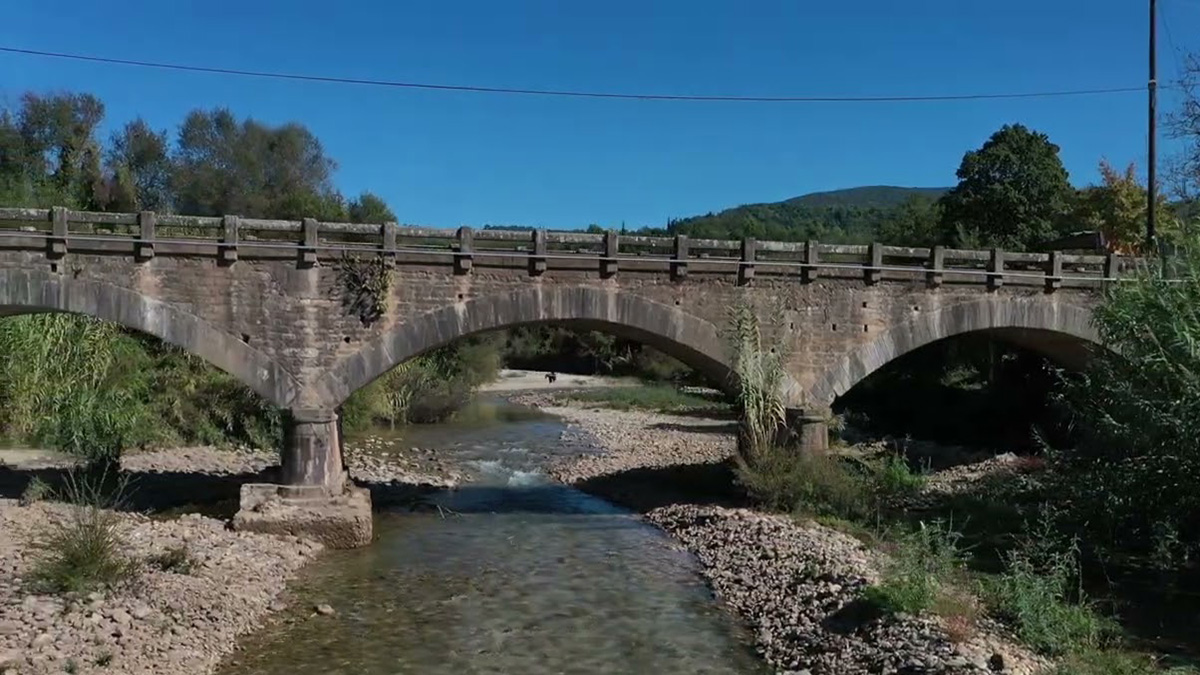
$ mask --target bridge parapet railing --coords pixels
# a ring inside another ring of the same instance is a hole
[[[993,289],[1009,284],[1043,286],[1048,292],[1063,287],[1092,287],[1118,279],[1130,260],[1115,255],[1082,255],[1063,253],[892,246],[880,243],[862,245],[697,238],[519,229],[450,229],[404,226],[393,223],[371,224],[168,214],[87,212],[58,207],[50,209],[0,208],[0,248],[40,248],[51,257],[61,257],[69,251],[126,254],[144,261],[157,255],[211,255],[230,263],[242,257],[296,257],[303,263],[344,256],[381,255],[408,263],[452,265],[455,273],[466,274],[475,266],[498,267],[523,266],[534,276],[554,269],[597,270],[606,278],[623,270],[666,273],[676,280],[693,275],[732,275],[742,285],[757,277],[796,277],[807,283],[819,278],[860,278],[869,285],[888,280],[923,278],[929,285],[981,283]]]

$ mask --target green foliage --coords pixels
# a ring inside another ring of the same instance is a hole
[[[1194,675],[1199,671],[1190,667],[1176,667],[1164,668],[1152,657],[1148,655],[1117,650],[1087,649],[1067,655],[1055,665],[1050,675]]]
[[[669,385],[646,385],[642,386],[622,386],[574,392],[567,394],[569,399],[580,402],[603,405],[610,408],[624,410],[631,409],[648,410],[666,413],[691,412],[701,412],[717,414],[729,411],[728,405],[722,401],[715,401],[712,397],[686,392]]]
[[[375,424],[387,424],[393,426],[400,424],[434,422],[446,419],[463,406],[476,387],[495,378],[501,364],[500,350],[503,338],[500,334],[489,334],[443,347],[399,365],[350,397],[342,406],[343,427],[349,431],[361,430]]]
[[[62,520],[56,520],[33,543],[35,559],[29,576],[34,588],[42,592],[81,594],[99,590],[115,588],[131,580],[137,573],[137,566],[125,553],[130,545],[123,533],[123,525],[113,508],[121,505],[126,482],[120,480],[115,487],[109,485],[107,473],[69,474],[63,495],[70,504],[70,510]]]
[[[26,506],[49,499],[53,496],[53,490],[49,483],[35,475],[27,484],[25,489],[22,493],[20,500],[19,505]]]
[[[1059,155],[1059,149],[1046,135],[1017,124],[1002,126],[980,149],[966,152],[957,173],[960,183],[941,199],[943,236],[962,246],[997,246],[1011,250],[1034,250],[1038,244],[1070,229],[1068,218],[1075,194]]]
[[[116,327],[90,318],[58,314],[14,317],[0,321],[0,347],[9,357],[0,363],[0,419],[11,434],[32,439],[41,444],[96,461],[113,461],[123,448],[138,441],[139,428],[146,417],[143,371],[149,364],[138,344]]]
[[[1200,542],[1200,523],[1192,515],[1200,511],[1200,493],[1193,487],[1200,476],[1200,253],[1193,243],[1174,262],[1180,279],[1167,279],[1155,269],[1142,269],[1133,280],[1110,286],[1093,318],[1105,348],[1082,376],[1064,375],[1061,399],[1085,436],[1077,446],[1054,456],[1054,491],[1063,496],[1072,525],[1084,530],[1088,543],[1102,549],[1122,549],[1127,553],[1148,553],[1161,548],[1164,533],[1169,534],[1177,556],[1186,557]]]
[[[756,309],[745,303],[738,303],[731,308],[726,338],[731,352],[732,374],[736,381],[737,393],[736,405],[739,415],[738,455],[740,463],[754,465],[757,455],[770,453],[786,420],[783,394],[786,372],[784,365],[785,358],[782,348],[765,348]]]
[[[1129,164],[1124,172],[1117,171],[1108,161],[1102,160],[1099,167],[1102,180],[1101,184],[1087,187],[1080,192],[1075,219],[1081,229],[1100,231],[1111,249],[1126,254],[1144,254],[1147,213],[1147,188],[1138,182],[1134,164]],[[1156,202],[1157,232],[1160,240],[1173,243],[1180,235],[1180,223],[1163,195],[1159,195]]]
[[[1041,653],[1054,656],[1107,647],[1117,636],[1116,624],[1094,612],[1080,586],[1080,572],[1077,546],[1073,542],[1065,543],[1050,528],[1048,519],[1008,555],[1005,571],[999,577],[985,581],[984,592],[995,615],[1012,626],[1021,640]]]
[[[161,571],[185,575],[191,574],[199,565],[199,561],[194,557],[186,544],[172,546],[157,554],[150,556],[147,561],[149,565]]]
[[[382,256],[364,257],[353,256],[346,252],[337,265],[338,280],[342,288],[343,305],[350,313],[356,315],[365,326],[369,326],[385,314],[392,281],[392,268]]]
[[[741,463],[736,470],[737,480],[754,500],[771,510],[815,517],[831,517],[856,522],[865,520],[871,513],[872,499],[870,486],[866,477],[847,466],[844,460],[830,454],[803,454],[773,445],[769,445],[757,451],[752,461]]]
[[[889,555],[880,582],[865,589],[863,599],[884,611],[917,614],[949,603],[941,599],[951,593],[956,582],[961,582],[963,560],[958,544],[960,535],[946,524],[937,521],[930,523],[921,522],[916,529],[896,535],[888,548]]]
[[[891,454],[876,465],[874,469],[875,484],[882,495],[889,496],[910,494],[918,492],[925,485],[926,479],[924,475],[913,471],[904,457],[898,454]]]

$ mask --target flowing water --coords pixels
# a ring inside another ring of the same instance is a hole
[[[470,485],[429,494],[430,509],[385,511],[376,515],[377,542],[366,549],[329,553],[307,569],[294,586],[296,608],[243,643],[246,650],[219,672],[223,675],[408,674],[518,673],[523,674],[752,674],[769,672],[749,648],[749,636],[718,606],[698,576],[695,561],[674,546],[669,538],[609,502],[548,481],[539,470],[552,456],[593,451],[562,440],[563,425],[555,418],[495,400],[481,399],[451,423],[411,428],[388,442],[436,449],[476,478]],[[312,616],[313,603],[329,603],[338,612],[332,617]]]

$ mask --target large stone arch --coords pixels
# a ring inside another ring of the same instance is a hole
[[[724,345],[716,325],[674,307],[614,288],[540,285],[511,292],[484,295],[409,317],[336,364],[319,378],[305,399],[307,404],[320,407],[337,407],[353,393],[406,360],[469,335],[508,327],[541,323],[566,323],[640,341],[680,360],[719,382],[725,381],[729,374]]]
[[[287,406],[300,390],[299,381],[263,353],[180,308],[121,286],[42,271],[9,269],[0,271],[0,317],[45,312],[63,312],[87,315],[122,325],[156,337],[193,353],[236,378],[265,399],[278,406]]]
[[[893,360],[930,343],[971,332],[986,331],[1069,366],[1080,367],[1092,349],[1099,344],[1099,336],[1092,322],[1092,310],[1088,307],[1055,298],[990,295],[980,299],[942,306],[891,326],[871,341],[858,347],[832,364],[819,376],[809,391],[809,400],[817,406],[826,407],[862,380]]]

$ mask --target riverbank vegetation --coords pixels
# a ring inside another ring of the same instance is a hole
[[[764,344],[754,311],[735,311],[731,347],[741,392],[737,400],[741,430],[736,473],[748,493],[766,507],[839,527],[890,554],[881,579],[863,598],[883,611],[940,613],[948,627],[970,623],[975,609],[1007,625],[1026,645],[1059,662],[1058,673],[1082,674],[1159,672],[1158,660],[1138,650],[1137,632],[1128,632],[1088,590],[1112,591],[1096,580],[1117,567],[1181,571],[1191,565],[1198,540],[1194,489],[1200,418],[1196,346],[1200,340],[1200,255],[1187,246],[1171,261],[1172,279],[1151,265],[1131,281],[1108,287],[1095,318],[1105,347],[1083,374],[1055,371],[1057,412],[1081,432],[1064,448],[1043,447],[1036,461],[1013,460],[1006,470],[978,477],[963,490],[924,490],[924,480],[909,468],[914,458],[837,446],[829,454],[805,455],[778,442],[783,411],[772,384],[781,374],[777,346]],[[1200,672],[1181,666],[1172,672]]]

